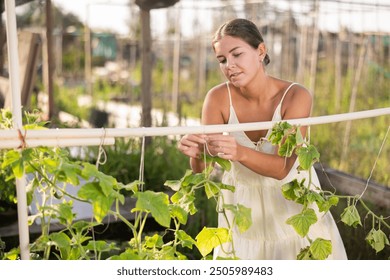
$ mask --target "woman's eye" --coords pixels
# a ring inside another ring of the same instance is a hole
[[[235,57],[239,57],[242,53],[237,53],[232,55]]]
[[[225,64],[226,63],[226,59],[222,59],[220,60],[219,61],[220,64]]]

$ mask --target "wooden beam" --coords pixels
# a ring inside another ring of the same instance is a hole
[[[378,206],[390,209],[390,187],[383,186],[375,183],[376,182],[369,182],[367,189],[364,193],[367,184],[367,181],[352,175],[327,167],[323,168],[319,165],[315,165],[315,168],[320,181],[321,187],[324,189],[332,191],[335,189],[337,194],[352,195],[359,195],[364,192],[362,200],[370,202]]]
[[[37,72],[37,66],[39,54],[41,47],[41,42],[39,34],[25,31],[19,32],[19,53],[20,69],[21,95],[21,102],[23,107],[28,107],[30,102],[31,93],[34,85]],[[4,85],[8,82],[8,79],[4,78],[1,81],[2,86],[0,87],[4,90],[6,89],[8,90],[3,92],[6,94],[4,107],[8,109],[11,105],[11,94],[9,86]]]

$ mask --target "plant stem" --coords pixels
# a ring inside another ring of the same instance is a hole
[[[358,200],[367,211],[369,215],[370,213],[373,217],[373,218],[375,217],[378,221],[379,222],[389,229],[390,229],[390,225],[386,222],[385,221],[383,217],[380,217],[373,212],[365,203],[363,200],[360,199]]]
[[[29,161],[29,165],[41,176],[42,176],[47,183],[57,190],[61,191],[62,192],[67,196],[73,199],[81,202],[85,202],[88,203],[88,201],[86,200],[81,199],[78,197],[72,195],[68,193],[63,189],[60,188],[55,184],[42,172],[35,166],[31,163]]]

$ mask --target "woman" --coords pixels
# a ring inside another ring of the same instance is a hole
[[[244,234],[235,229],[233,233],[234,252],[237,257],[243,259],[295,259],[300,250],[308,245],[307,240],[300,237],[286,221],[290,217],[300,212],[301,206],[284,198],[281,192],[282,185],[296,178],[300,180],[308,176],[307,172],[297,172],[298,161],[295,155],[286,159],[277,155],[277,149],[266,140],[271,130],[254,131],[212,135],[184,135],[178,146],[180,151],[190,157],[191,168],[195,172],[201,172],[205,167],[201,155],[206,147],[209,153],[231,161],[232,169],[223,175],[223,183],[235,186],[236,192],[223,191],[224,204],[241,204],[252,209],[252,226]],[[270,61],[263,39],[256,25],[249,20],[241,19],[234,19],[222,25],[217,31],[212,41],[212,45],[221,70],[228,81],[211,89],[205,99],[202,112],[202,124],[208,125],[217,124],[231,124],[268,121],[276,121],[309,117],[311,112],[312,98],[309,92],[300,85],[271,76],[266,73],[265,67]],[[346,259],[345,249],[332,216],[328,213],[320,218],[318,222],[310,228],[310,238],[318,236],[332,241],[333,251],[329,258]],[[224,251],[219,247],[214,251],[215,256],[228,257],[232,244],[223,244]],[[219,227],[227,227],[225,219],[220,214]],[[315,185],[320,186],[315,173],[312,179]],[[301,127],[302,135],[306,135],[307,127]]]

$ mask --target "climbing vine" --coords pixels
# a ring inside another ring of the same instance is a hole
[[[29,205],[35,207],[37,211],[29,216],[30,225],[39,221],[41,235],[30,243],[30,259],[49,259],[54,258],[67,260],[92,259],[188,259],[183,250],[198,250],[204,260],[210,258],[214,249],[224,243],[231,242],[231,252],[224,252],[236,259],[232,234],[233,228],[237,227],[240,232],[245,232],[252,225],[251,210],[243,205],[225,204],[221,195],[222,190],[235,192],[234,186],[224,184],[215,179],[213,171],[216,164],[226,170],[230,170],[230,162],[217,157],[203,156],[208,165],[202,173],[195,174],[189,169],[180,180],[169,180],[164,183],[168,191],[155,192],[149,190],[143,191],[144,182],[137,180],[127,184],[120,183],[113,177],[100,171],[97,166],[87,162],[70,160],[68,151],[60,148],[37,147],[35,148],[23,147],[18,150],[0,150],[0,164],[5,180],[9,182],[26,174],[28,178],[27,193]],[[321,189],[312,184],[311,180],[307,182],[294,180],[282,186],[282,191],[285,198],[303,206],[301,212],[289,218],[286,223],[291,225],[299,235],[309,240],[310,245],[297,253],[297,259],[326,259],[332,251],[331,241],[320,238],[310,240],[310,227],[319,220],[312,206],[316,204],[320,212],[327,212],[342,199],[346,199],[348,203],[341,216],[341,220],[347,225],[354,227],[361,226],[360,216],[356,207],[356,203],[361,203],[372,218],[372,229],[366,237],[367,241],[377,253],[390,244],[386,233],[390,228],[385,217],[379,216],[369,209],[359,196],[341,196]],[[305,141],[300,133],[299,127],[283,122],[275,125],[269,140],[279,147],[279,155],[287,157],[295,152],[298,157],[300,170],[311,172],[311,168],[320,156],[316,148]],[[196,196],[198,192],[217,203],[217,211],[225,217],[229,211],[234,217],[226,228],[204,227],[193,237],[181,228],[188,223],[189,217],[197,212]],[[125,246],[119,247],[117,243],[93,238],[94,228],[102,224],[108,216],[121,221],[130,229],[131,236]],[[79,220],[74,210],[74,201],[90,204],[93,215],[93,220]],[[6,251],[3,243],[0,239],[0,255],[2,259],[18,259],[20,255],[19,248],[14,248]],[[145,227],[150,216],[165,230],[153,234],[147,233]],[[134,220],[128,220],[119,209],[130,198],[135,201],[135,206],[128,206],[128,212],[134,213]],[[44,123],[40,123],[36,117],[29,115],[31,121],[25,129],[44,129]],[[12,116],[8,113],[2,115],[2,128],[6,129],[6,124]],[[62,228],[56,231],[52,228],[54,222]]]
[[[72,161],[67,150],[59,148],[38,147],[34,148],[25,147],[14,150],[1,150],[0,164],[8,182],[25,175],[29,178],[27,188],[28,204],[38,210],[29,216],[29,224],[40,224],[42,234],[30,244],[30,254],[32,259],[47,259],[54,258],[66,260],[85,259],[101,259],[108,254],[108,259],[184,259],[188,258],[181,251],[185,248],[193,250],[197,248],[204,258],[208,258],[215,247],[222,243],[231,241],[231,230],[236,225],[244,232],[250,225],[250,210],[240,205],[221,205],[219,212],[231,211],[240,217],[228,228],[214,228],[204,227],[194,238],[180,228],[186,224],[190,215],[194,215],[198,210],[196,204],[196,192],[202,191],[210,199],[219,200],[220,191],[224,189],[235,191],[233,187],[212,180],[213,160],[225,168],[230,168],[230,162],[217,158],[206,158],[210,165],[203,173],[195,174],[188,170],[180,180],[172,180],[165,183],[166,187],[174,192],[170,197],[167,192],[142,191],[143,181],[134,181],[128,184],[122,184],[113,177],[98,170],[97,166],[88,162]],[[109,215],[121,221],[130,229],[132,236],[125,248],[119,248],[117,243],[93,239],[93,229],[102,224]],[[75,201],[91,204],[93,221],[79,220],[73,206]],[[135,214],[134,221],[129,221],[120,210],[120,205],[125,205],[126,195],[135,201],[135,206],[127,210]],[[166,230],[149,236],[145,229],[147,220],[150,216]],[[20,255],[19,247],[5,252],[3,245],[0,249],[2,259],[18,259]],[[44,125],[37,123],[24,128],[37,129],[44,129]],[[52,226],[58,223],[62,229],[56,232]],[[13,117],[8,112],[6,120]],[[169,234],[174,238],[166,238]]]
[[[390,245],[388,237],[385,231],[390,229],[389,223],[385,220],[390,218],[388,217],[379,216],[373,212],[361,198],[362,194],[352,196],[338,195],[332,192],[322,190],[320,187],[313,184],[312,179],[313,165],[320,160],[320,154],[315,147],[304,139],[300,131],[299,126],[293,126],[286,122],[280,122],[275,125],[270,136],[271,143],[279,147],[278,152],[280,156],[289,157],[295,152],[298,158],[299,164],[299,170],[304,170],[309,172],[309,182],[294,180],[282,186],[282,190],[283,196],[287,199],[302,205],[302,211],[287,219],[286,223],[292,226],[300,236],[308,239],[310,245],[302,249],[297,256],[297,259],[325,259],[332,253],[332,246],[331,241],[320,238],[313,240],[310,237],[310,227],[315,224],[318,220],[316,212],[313,208],[314,203],[317,206],[320,213],[326,213],[333,207],[338,205],[340,199],[344,199],[348,202],[341,214],[341,221],[346,225],[355,228],[362,225],[360,215],[356,207],[359,202],[366,211],[366,216],[372,216],[372,228],[366,237],[368,244],[377,252],[382,251],[385,247]]]

